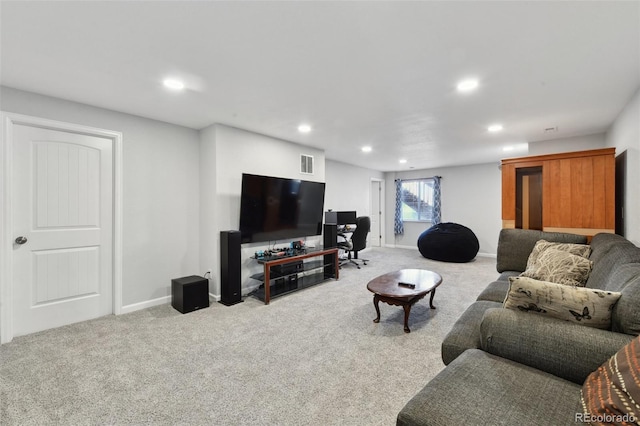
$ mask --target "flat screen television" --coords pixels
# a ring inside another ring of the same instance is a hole
[[[322,227],[325,187],[325,183],[248,174],[242,174],[242,181],[239,230],[240,229],[242,243],[262,242],[297,238],[322,234]]]

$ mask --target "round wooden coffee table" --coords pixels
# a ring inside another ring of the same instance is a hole
[[[435,309],[433,302],[435,290],[442,282],[442,277],[438,274],[429,270],[417,269],[405,269],[388,273],[380,276],[370,281],[367,285],[367,289],[375,294],[373,302],[378,317],[372,321],[379,323],[380,319],[379,300],[391,305],[402,306],[404,310],[404,331],[409,334],[408,319],[412,305],[423,298],[431,292],[429,304],[431,309]]]

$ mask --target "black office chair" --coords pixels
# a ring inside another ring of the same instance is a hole
[[[356,217],[356,228],[349,240],[345,241],[341,241],[337,243],[338,248],[344,249],[349,253],[346,261],[341,263],[340,266],[344,263],[351,263],[355,265],[360,269],[360,265],[354,260],[361,260],[364,265],[366,265],[368,260],[364,259],[358,259],[358,252],[366,248],[366,239],[370,229],[370,218],[366,216]],[[351,257],[353,252],[353,258]]]

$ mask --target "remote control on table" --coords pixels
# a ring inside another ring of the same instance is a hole
[[[399,281],[398,285],[401,286],[414,289],[416,286],[415,284],[400,282]]]

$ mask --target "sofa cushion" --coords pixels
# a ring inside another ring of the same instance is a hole
[[[596,328],[607,329],[611,328],[611,318],[613,307],[620,297],[622,293],[570,286],[523,277],[511,277],[509,291],[504,302],[504,308],[538,314]]]
[[[628,424],[640,422],[640,383],[639,379],[640,375],[640,338],[635,338],[614,355],[587,378],[581,390],[581,399],[585,418],[579,420],[595,424]]]
[[[543,239],[536,242],[536,243],[527,261],[527,269],[531,268],[537,261],[542,252],[550,248],[567,252],[582,257],[588,258],[591,250],[590,246],[586,244],[560,243],[556,242],[551,242]]]
[[[591,251],[590,258],[593,262],[593,267],[586,284],[587,287],[615,291],[616,280],[612,280],[612,273],[622,265],[630,263],[640,263],[640,249],[623,237],[615,234],[601,233],[594,236],[591,243]]]
[[[549,247],[539,253],[534,260],[520,276],[561,284],[577,286],[584,286],[587,280],[592,267],[592,262],[585,257],[579,255],[575,255],[566,250],[552,247]]]
[[[501,229],[499,236],[497,255],[497,271],[502,272],[510,270],[522,272],[526,269],[528,258],[537,241],[542,239],[552,242],[557,242],[581,244],[586,244],[588,239],[584,236],[567,233],[546,232],[534,230],[514,229]]]
[[[613,290],[621,292],[621,296],[619,301],[614,307],[612,314],[612,331],[638,336],[640,332],[640,263],[630,263],[632,264],[621,265],[613,272],[608,286]]]
[[[482,317],[487,309],[494,308],[502,308],[502,303],[487,301],[476,301],[465,310],[444,339],[441,346],[441,354],[444,364],[448,364],[469,348],[478,348],[481,346],[480,337],[480,326]]]
[[[507,309],[497,308],[487,310],[483,316],[480,328],[481,336],[481,349],[491,354],[512,360],[552,374],[580,385],[584,383],[585,379],[603,363],[634,338],[625,334],[589,327],[540,315],[534,315]]]
[[[503,303],[506,297],[509,287],[509,283],[508,279],[506,280],[498,280],[491,283],[483,290],[477,298],[477,300],[482,300]]]
[[[581,413],[580,400],[580,386],[552,375],[518,363],[491,355],[479,350],[471,349],[464,353],[443,370],[406,404],[397,417],[397,425],[532,425],[565,425],[574,424],[576,413]]]

